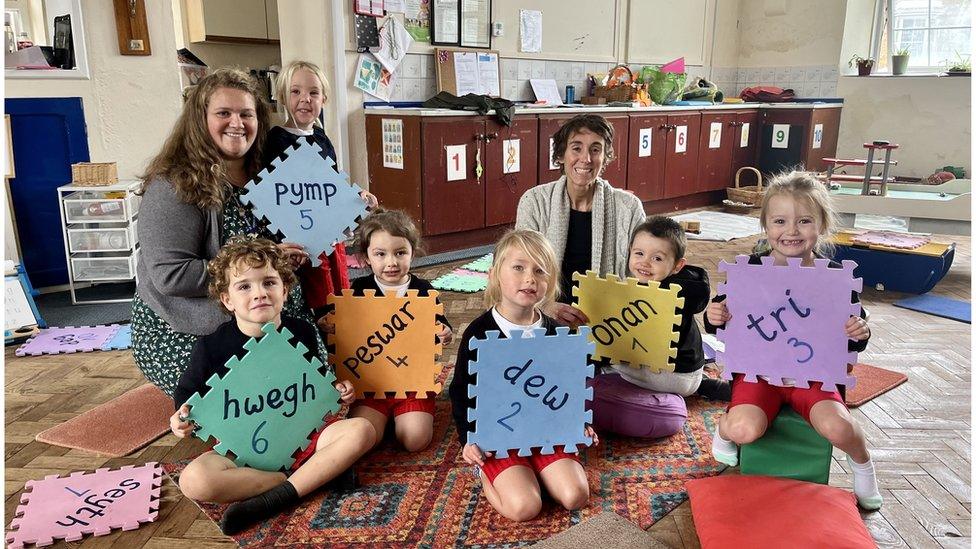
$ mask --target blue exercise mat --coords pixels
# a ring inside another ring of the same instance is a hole
[[[901,300],[894,303],[895,306],[913,310],[963,322],[971,323],[971,303],[967,301],[962,301],[948,298],[936,295],[925,294]]]

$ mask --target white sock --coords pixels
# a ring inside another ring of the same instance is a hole
[[[730,466],[736,466],[738,462],[738,445],[721,437],[717,426],[713,436],[712,447],[712,453],[716,460]]]
[[[882,497],[879,490],[873,463],[870,458],[864,463],[856,463],[852,457],[848,455],[848,461],[853,471],[853,477],[854,492],[860,506],[866,510],[876,510],[880,508],[882,504]]]

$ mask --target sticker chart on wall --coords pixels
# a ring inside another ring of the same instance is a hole
[[[308,251],[313,265],[319,265],[323,256],[328,256],[336,243],[350,237],[359,220],[367,214],[366,204],[360,195],[361,189],[349,181],[347,174],[336,172],[334,160],[324,156],[323,149],[309,138],[304,138],[286,150],[283,157],[276,158],[255,179],[246,185],[247,194],[242,197],[242,202],[253,207],[256,216],[265,220],[270,231],[279,233],[283,241],[301,244]]]
[[[666,289],[661,288],[659,283],[652,281],[642,286],[634,277],[621,281],[616,275],[610,274],[603,278],[593,271],[587,271],[585,276],[575,272],[572,279],[578,281],[578,286],[572,289],[578,307],[587,315],[593,339],[596,344],[595,357],[604,357],[616,363],[625,364],[635,368],[643,367],[655,372],[674,371],[674,359],[677,353],[676,344],[679,334],[677,330],[681,320],[680,311],[684,304],[684,298],[679,296],[681,286],[673,285]]]
[[[773,124],[771,148],[787,149],[789,144],[790,124]]]
[[[152,462],[138,467],[130,465],[114,470],[106,468],[90,472],[75,472],[66,476],[50,475],[41,480],[29,480],[6,535],[8,547],[18,549],[27,544],[38,546],[51,545],[55,540],[76,541],[87,535],[101,536],[111,534],[113,529],[132,530],[157,519],[162,481],[162,470],[158,463]]]
[[[395,393],[394,398],[407,398],[407,392],[416,392],[418,398],[425,398],[428,392],[439,393],[442,385],[435,381],[442,368],[435,358],[442,353],[442,346],[435,342],[436,316],[443,313],[443,306],[437,302],[438,292],[434,291],[421,298],[416,290],[408,290],[404,297],[376,295],[372,290],[365,291],[363,296],[354,296],[352,290],[345,289],[340,296],[330,295],[328,302],[336,306],[330,314],[336,330],[328,339],[336,350],[328,356],[339,379],[350,381],[355,387],[357,398],[386,398],[388,393]]]
[[[558,327],[555,335],[546,336],[543,329],[531,330],[533,337],[524,337],[521,330],[512,330],[510,338],[501,338],[498,331],[488,331],[484,340],[473,339],[469,342],[471,349],[477,352],[477,359],[469,363],[470,372],[476,375],[475,382],[468,386],[468,396],[475,399],[475,407],[468,409],[468,421],[474,422],[474,430],[468,437],[468,443],[477,444],[482,451],[501,452],[503,456],[510,450],[517,450],[520,456],[530,456],[533,448],[541,448],[541,454],[553,454],[556,446],[563,446],[565,452],[576,453],[579,445],[589,446],[593,441],[584,435],[585,425],[592,422],[592,411],[586,410],[586,401],[592,400],[592,388],[587,387],[587,380],[593,377],[593,365],[587,363],[587,357],[595,348],[589,340],[589,329],[584,326],[575,334],[569,334],[569,327]]]
[[[251,338],[243,345],[247,352],[241,360],[234,356],[225,363],[229,371],[222,378],[215,374],[206,382],[210,389],[203,397],[196,393],[186,401],[190,408],[189,418],[200,426],[193,434],[205,441],[212,436],[220,442],[213,449],[222,454],[233,453],[235,464],[267,471],[276,471],[289,467],[294,459],[292,454],[309,446],[311,433],[323,427],[325,417],[339,410],[339,393],[333,386],[336,377],[316,358],[306,359],[307,350],[303,344],[292,345],[293,334],[286,328],[277,331],[271,322],[261,327],[265,335],[259,339]]]
[[[727,305],[732,318],[717,334],[725,346],[724,352],[718,353],[718,362],[724,364],[722,374],[725,379],[731,379],[733,373],[745,374],[745,381],[757,382],[757,376],[765,376],[771,385],[786,386],[793,381],[797,387],[808,387],[810,382],[823,382],[823,391],[835,391],[837,385],[854,386],[855,378],[848,375],[847,365],[857,363],[857,353],[849,351],[845,328],[848,317],[860,315],[860,305],[852,302],[852,292],[861,292],[862,280],[853,276],[856,262],[844,260],[840,269],[828,268],[828,259],[816,259],[813,267],[802,267],[798,258],[790,258],[786,266],[773,265],[773,257],[762,257],[762,265],[750,265],[748,256],[739,255],[734,263],[720,262],[718,270],[727,274],[726,282],[719,285],[717,292],[728,296]]]
[[[400,119],[382,119],[383,166],[387,168],[400,169],[404,169],[403,142],[403,121]]]

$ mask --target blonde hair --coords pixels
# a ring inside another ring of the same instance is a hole
[[[278,246],[273,242],[267,239],[244,236],[237,236],[229,239],[221,248],[215,258],[209,261],[207,267],[209,276],[208,293],[212,299],[220,300],[221,294],[228,292],[231,278],[230,269],[235,267],[242,262],[250,268],[260,268],[269,266],[279,274],[285,287],[289,291],[297,283],[297,278],[288,260]]]
[[[257,124],[257,130],[254,142],[244,157],[244,168],[248,178],[254,177],[261,169],[261,156],[270,122],[270,108],[261,95],[257,82],[245,72],[232,68],[220,68],[201,79],[197,85],[188,89],[181,114],[159,153],[150,161],[144,174],[139,177],[143,182],[139,192],[144,193],[150,183],[157,178],[166,179],[172,183],[181,201],[206,209],[222,207],[226,190],[225,180],[227,176],[225,162],[208,130],[207,111],[213,93],[222,88],[240,90],[254,98]]]
[[[312,63],[304,61],[294,61],[285,67],[279,75],[276,81],[276,92],[278,100],[281,104],[285,106],[285,123],[294,117],[288,109],[288,98],[290,91],[291,83],[295,73],[300,70],[306,70],[312,73],[320,82],[323,104],[327,103],[331,90],[329,82],[323,71],[316,65]],[[317,117],[312,125],[322,125]]]
[[[522,229],[508,231],[498,242],[495,247],[493,261],[489,271],[489,281],[484,297],[486,307],[490,308],[501,302],[501,289],[499,279],[499,271],[506,256],[513,248],[517,248],[524,252],[532,261],[542,268],[548,280],[547,290],[543,298],[537,305],[541,308],[555,300],[559,290],[559,269],[553,248],[547,239],[540,233],[534,230]]]
[[[767,230],[766,220],[769,202],[774,196],[785,195],[804,203],[811,207],[817,214],[820,232],[814,252],[822,256],[830,258],[833,254],[834,247],[829,237],[835,232],[838,224],[836,213],[833,202],[826,185],[807,172],[794,171],[780,173],[771,179],[761,202],[760,215],[760,222],[763,232]],[[770,247],[767,241],[765,248]]]

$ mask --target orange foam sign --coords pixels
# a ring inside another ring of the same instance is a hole
[[[426,398],[428,392],[439,393],[443,385],[435,381],[442,368],[435,358],[442,353],[442,345],[435,343],[436,315],[443,313],[443,306],[436,301],[437,291],[431,291],[421,298],[416,290],[411,290],[403,297],[377,295],[371,290],[366,290],[363,296],[355,296],[347,289],[339,296],[330,296],[328,302],[335,306],[331,316],[335,331],[328,339],[336,348],[329,356],[329,361],[335,368],[336,377],[341,380],[349,380],[355,387],[357,398],[405,398],[407,392],[416,392],[416,398]]]

